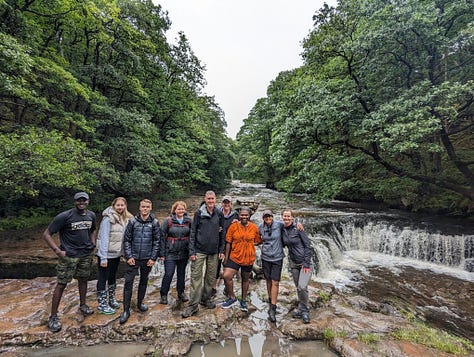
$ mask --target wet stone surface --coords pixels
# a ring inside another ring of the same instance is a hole
[[[177,302],[175,290],[169,294],[169,305],[159,305],[161,277],[154,277],[150,281],[145,301],[150,309],[145,313],[140,313],[133,305],[130,320],[124,325],[118,324],[119,311],[113,315],[98,315],[95,293],[95,281],[89,281],[87,302],[96,312],[85,318],[77,312],[78,304],[77,283],[73,282],[67,288],[60,306],[60,316],[63,327],[59,333],[50,333],[46,326],[52,291],[55,283],[55,278],[38,278],[30,280],[0,280],[0,293],[2,300],[0,311],[0,351],[8,355],[22,355],[22,347],[41,346],[62,346],[96,345],[104,343],[134,342],[149,344],[148,354],[175,356],[188,353],[193,343],[207,343],[264,333],[293,340],[323,340],[325,331],[330,330],[341,334],[330,341],[330,347],[341,356],[380,356],[380,350],[388,355],[405,356],[444,356],[445,354],[421,345],[393,340],[389,333],[399,328],[408,328],[410,323],[387,304],[357,294],[337,293],[331,286],[312,283],[310,287],[311,302],[313,306],[309,325],[290,317],[296,302],[296,293],[291,281],[285,276],[281,284],[276,323],[272,324],[267,319],[266,288],[264,280],[252,280],[249,313],[244,313],[236,306],[230,309],[218,308],[211,310],[201,307],[198,314],[184,320],[180,314],[185,305]],[[357,336],[369,333],[377,334],[382,338],[375,345],[362,343]],[[221,285],[215,299],[217,303],[224,302]],[[321,291],[332,298],[324,304],[320,298]],[[122,292],[123,278],[118,285],[118,297]]]

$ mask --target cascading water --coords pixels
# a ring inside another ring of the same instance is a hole
[[[350,251],[354,250],[379,253],[397,257],[409,258],[421,261],[472,271],[474,256],[474,234],[445,234],[438,232],[429,232],[425,230],[408,226],[400,226],[388,221],[370,221],[364,222],[353,220],[346,220],[330,223],[329,227],[324,227],[324,234],[311,234],[314,249],[318,254],[320,274],[334,268],[344,251]],[[307,224],[317,226],[312,229],[318,231],[317,222],[313,223],[309,220],[305,220]]]

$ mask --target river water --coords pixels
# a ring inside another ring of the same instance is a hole
[[[361,295],[380,302],[397,300],[400,304],[413,307],[417,315],[433,325],[474,341],[474,303],[474,225],[470,221],[410,214],[394,210],[375,210],[344,202],[334,202],[323,207],[314,203],[308,195],[288,195],[266,189],[263,185],[235,183],[228,192],[235,200],[256,202],[260,205],[251,219],[257,224],[261,223],[261,212],[268,207],[275,212],[275,219],[281,219],[280,213],[283,208],[291,208],[296,219],[304,225],[313,246],[313,261],[317,267],[313,277],[314,281],[333,284],[338,290]],[[324,344],[317,341],[294,342],[268,335],[263,331],[258,331],[255,335],[248,338],[224,341],[219,344],[194,345],[188,356],[267,356],[271,355],[294,356],[316,355],[326,357],[335,356]],[[144,346],[125,345],[122,349],[111,351],[118,346],[102,346],[88,347],[86,351],[75,349],[41,350],[29,355],[34,356],[48,355],[53,356],[78,355],[99,356],[105,353],[119,356],[131,356],[143,353]],[[162,274],[158,264],[154,274]],[[260,301],[252,301],[255,306]]]

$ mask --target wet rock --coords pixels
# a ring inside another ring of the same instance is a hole
[[[198,314],[187,319],[181,318],[180,313],[186,305],[178,302],[174,289],[169,295],[169,305],[161,305],[159,291],[160,277],[155,277],[150,280],[145,301],[149,307],[149,312],[141,313],[133,306],[129,321],[123,325],[118,324],[119,311],[113,315],[98,315],[94,281],[90,281],[88,286],[87,303],[97,312],[85,318],[77,312],[79,302],[76,282],[68,284],[59,309],[63,329],[57,333],[49,332],[46,325],[51,301],[51,294],[55,284],[55,278],[38,278],[30,280],[0,280],[0,294],[3,300],[0,309],[0,351],[8,353],[24,346],[66,346],[133,341],[150,344],[147,355],[157,355],[178,356],[187,353],[194,342],[207,343],[252,336],[261,332],[297,340],[318,340],[327,339],[326,335],[330,330],[336,337],[328,340],[332,348],[343,356],[377,356],[376,351],[384,351],[383,355],[402,356],[428,356],[433,355],[431,350],[421,345],[393,342],[390,333],[395,329],[408,327],[410,322],[395,314],[383,314],[381,304],[366,298],[333,292],[329,301],[321,302],[321,284],[312,283],[310,288],[311,304],[319,306],[311,310],[311,322],[306,324],[291,317],[291,312],[296,304],[295,288],[288,278],[282,280],[277,312],[277,321],[274,325],[267,320],[266,285],[264,280],[254,280],[251,284],[251,302],[248,313],[244,313],[237,307],[229,309],[218,308],[210,310],[200,307]],[[357,338],[362,334],[377,334],[381,339],[374,345],[364,343]],[[217,294],[216,303],[224,302],[221,286]],[[119,279],[118,298],[123,288],[123,279]]]

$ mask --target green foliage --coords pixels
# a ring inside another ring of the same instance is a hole
[[[238,144],[250,164],[241,164],[247,175],[267,180],[270,166],[274,185],[283,191],[312,193],[316,200],[322,201],[334,198],[376,200],[413,209],[460,211],[472,207],[474,199],[474,133],[472,124],[474,112],[473,29],[474,15],[468,1],[420,1],[410,0],[400,2],[340,0],[337,7],[324,6],[314,17],[315,27],[303,42],[305,64],[296,70],[280,73],[267,89],[267,97],[258,100],[237,137]]]
[[[2,146],[0,154],[0,177],[6,183],[0,190],[0,197],[4,203],[0,216],[14,214],[24,207],[61,207],[65,196],[77,188],[88,189],[98,197],[112,195],[138,196],[158,194],[169,197],[185,193],[196,187],[224,188],[229,182],[235,160],[232,143],[226,136],[223,114],[212,98],[202,95],[205,68],[194,54],[185,35],[180,34],[176,44],[167,44],[166,34],[171,22],[161,8],[150,0],[136,1],[132,0],[110,1],[101,0],[29,1],[8,0],[0,2],[0,139]]]
[[[1,196],[9,200],[15,200],[21,197],[28,197],[35,198],[39,196],[43,186],[52,186],[61,189],[84,187],[90,189],[99,185],[102,176],[107,174],[106,162],[100,160],[98,153],[87,149],[84,143],[65,136],[56,131],[47,131],[43,129],[29,127],[20,132],[6,135],[0,133],[0,179],[2,186],[0,190]]]

